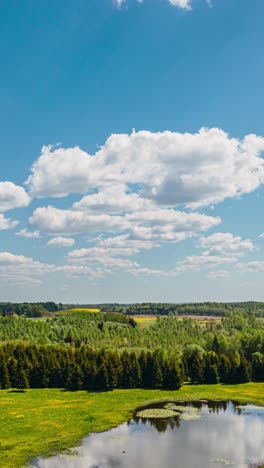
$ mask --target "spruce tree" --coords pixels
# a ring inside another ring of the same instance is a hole
[[[7,366],[5,362],[3,362],[1,367],[0,376],[0,385],[2,389],[6,389],[10,388],[10,381],[9,374]]]
[[[193,384],[199,384],[203,382],[204,378],[204,363],[198,351],[196,350],[195,350],[190,357],[188,361],[189,376]]]

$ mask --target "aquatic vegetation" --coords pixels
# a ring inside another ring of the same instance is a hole
[[[213,462],[211,463],[215,463],[222,464],[224,466],[231,466],[235,465],[235,463],[231,461],[224,459],[215,459],[211,461]]]
[[[150,408],[152,409],[147,409],[140,411],[136,414],[137,417],[149,419],[156,418],[154,419],[162,418],[160,419],[174,417],[178,414],[173,410],[162,408]]]
[[[181,406],[171,402],[167,402],[163,407],[157,408],[154,407],[150,408],[143,409],[137,412],[136,416],[143,418],[165,418],[176,417],[183,420],[194,420],[200,418],[200,409],[187,405]]]

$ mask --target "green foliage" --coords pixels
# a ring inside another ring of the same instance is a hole
[[[136,327],[130,322],[130,318],[117,313],[89,313],[75,312],[43,320],[27,320],[23,317],[0,317],[0,367],[2,364],[2,385],[17,388],[17,376],[21,365],[25,369],[30,387],[60,386],[70,388],[130,388],[141,387],[162,388],[171,386],[169,375],[173,375],[173,369],[169,369],[172,358],[177,362],[177,371],[182,379],[189,380],[193,383],[229,383],[246,382],[250,380],[264,381],[263,361],[264,349],[264,324],[249,313],[227,313],[224,319],[210,328],[200,326],[198,322],[190,319],[178,319],[172,316],[158,319],[147,329]],[[75,376],[79,383],[73,383],[74,377],[69,378],[69,363],[73,363]],[[82,367],[80,373],[76,366]]]
[[[76,349],[70,347],[50,346],[37,346],[33,344],[17,343],[9,343],[0,346],[0,367],[2,371],[0,375],[0,388],[7,388],[7,386],[23,390],[27,388],[63,387],[73,391],[85,389],[100,390],[111,390],[115,388],[140,388],[146,381],[152,388],[179,388],[181,384],[180,369],[175,359],[170,358],[159,350],[148,354],[148,366],[142,365],[142,355],[131,352],[124,351],[120,354],[115,351],[105,349],[94,350],[86,346]],[[149,377],[149,367],[151,371],[151,381]]]
[[[47,302],[45,303],[0,303],[0,315],[7,316],[14,315],[23,316],[31,318],[41,317],[47,312],[55,312],[58,310],[58,306],[53,302]]]

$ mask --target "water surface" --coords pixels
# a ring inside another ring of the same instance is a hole
[[[196,418],[181,419],[181,413],[166,419],[142,419],[135,416],[131,421],[104,433],[93,434],[83,440],[81,446],[71,450],[71,454],[63,454],[48,458],[39,458],[31,466],[42,468],[217,468],[225,466],[232,466],[236,468],[248,467],[252,463],[257,463],[264,460],[264,408],[251,405],[239,406],[233,403],[219,402],[198,402],[187,405],[182,405],[190,415],[196,413]],[[155,405],[155,410],[162,405]]]

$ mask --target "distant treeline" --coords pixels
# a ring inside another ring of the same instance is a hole
[[[264,362],[263,355],[257,352],[249,357],[236,353],[230,356],[217,352],[219,345],[215,335],[213,346],[215,350],[203,353],[199,347],[195,347],[187,353],[168,353],[161,349],[157,349],[153,351],[129,352],[125,350],[121,352],[104,349],[96,350],[86,346],[76,349],[70,347],[50,346],[39,346],[34,344],[16,343],[3,344],[0,348],[0,387],[4,389],[11,388],[18,389],[52,387],[65,388],[69,390],[110,390],[116,388],[158,388],[179,389],[183,381],[190,381],[195,384],[236,383],[244,383],[250,381],[264,381]]]
[[[60,310],[64,310],[76,308],[90,309],[97,308],[104,312],[116,312],[128,315],[168,315],[172,314],[177,315],[193,315],[216,316],[224,316],[226,312],[239,311],[253,312],[257,317],[264,317],[264,303],[260,302],[243,302],[223,303],[211,302],[182,304],[164,303],[148,303],[126,304],[66,304],[50,302],[26,303],[10,303],[4,302],[0,303],[0,315],[22,315],[26,317],[39,317],[49,313],[53,314]]]
[[[40,317],[44,315],[48,312],[52,313],[57,311],[61,309],[62,304],[57,304],[53,302],[26,303],[20,303],[0,302],[0,314],[2,316],[15,314],[16,315],[22,315],[28,317]]]
[[[172,303],[146,303],[124,304],[113,303],[113,304],[67,304],[63,304],[63,309],[78,307],[81,308],[98,308],[103,311],[116,312],[131,315],[168,315],[172,314],[185,315],[223,316],[229,311],[237,311],[235,312],[243,311],[252,312],[257,316],[264,317],[264,303],[260,302],[249,301],[247,302],[239,302],[227,303],[215,302],[193,303],[178,304]]]

